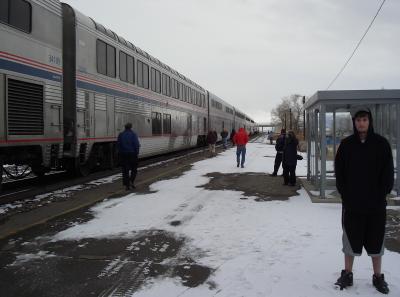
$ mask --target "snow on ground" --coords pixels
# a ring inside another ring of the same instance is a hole
[[[187,251],[199,250],[204,252],[198,254],[195,262],[211,267],[214,271],[209,280],[216,284],[213,290],[206,284],[193,288],[184,287],[178,279],[156,278],[132,296],[202,296],[319,296],[381,296],[371,285],[372,270],[370,260],[366,255],[356,259],[354,267],[354,287],[344,291],[338,291],[332,286],[343,266],[343,255],[341,251],[341,206],[336,204],[313,204],[303,189],[299,191],[300,195],[285,201],[257,202],[253,199],[241,200],[241,192],[233,191],[212,191],[197,187],[210,181],[204,175],[211,172],[231,173],[244,172],[272,172],[274,158],[268,157],[276,155],[273,146],[262,143],[250,143],[247,148],[245,169],[236,168],[235,153],[234,149],[227,150],[216,157],[195,163],[192,169],[179,178],[157,182],[151,185],[151,190],[158,192],[149,194],[138,194],[132,193],[122,198],[105,201],[92,208],[95,218],[87,223],[74,226],[57,234],[54,240],[96,237],[128,237],[141,230],[158,229],[176,232],[178,236],[184,236],[190,239]],[[400,296],[400,254],[386,250],[383,260],[383,271],[391,289],[390,296]],[[306,175],[306,159],[298,164],[298,175]],[[183,224],[173,227],[168,224],[173,220],[181,220]]]

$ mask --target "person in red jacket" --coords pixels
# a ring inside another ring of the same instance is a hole
[[[242,169],[243,168],[244,168],[245,159],[246,151],[246,145],[248,142],[248,136],[244,128],[240,128],[238,132],[234,135],[233,140],[237,147],[236,156],[237,154],[237,166],[238,168],[240,163]]]

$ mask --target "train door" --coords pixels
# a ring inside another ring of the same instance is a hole
[[[187,127],[188,135],[191,136],[192,134],[192,115],[188,115],[187,118]]]
[[[93,133],[93,129],[91,129],[92,124],[91,117],[93,113],[91,109],[92,106],[93,108],[94,94],[89,92],[85,92],[84,94],[84,98],[83,105],[79,106],[77,109],[77,120],[76,118],[77,124],[77,138],[84,138],[91,137]]]
[[[95,99],[94,114],[95,122],[94,124],[95,138],[104,137],[107,135],[107,96],[103,94],[96,94]]]
[[[115,97],[109,96],[107,96],[107,136],[114,136],[115,134]]]
[[[207,134],[207,119],[205,116],[203,119],[203,133],[204,135]]]

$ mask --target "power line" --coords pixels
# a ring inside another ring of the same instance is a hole
[[[374,22],[380,11],[386,0],[383,0],[379,8],[365,32],[362,37],[358,43],[350,56],[347,60],[344,65],[339,72],[332,81],[329,85],[326,90],[328,90],[333,84],[341,74],[344,70],[348,64],[363,40],[366,35]]]

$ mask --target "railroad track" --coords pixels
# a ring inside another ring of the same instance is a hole
[[[116,169],[100,170],[96,171],[87,176],[81,177],[72,176],[65,171],[51,172],[42,177],[38,177],[31,175],[19,180],[10,181],[3,183],[3,188],[0,194],[0,206],[17,201],[23,201],[27,199],[50,192],[56,191],[67,187],[71,187],[88,183],[92,181],[108,177],[122,172],[120,168],[114,168]],[[159,163],[167,162],[179,158],[183,158],[188,155],[202,153],[205,148],[192,148],[185,150],[152,157],[145,158],[140,160],[138,169],[156,165]]]

